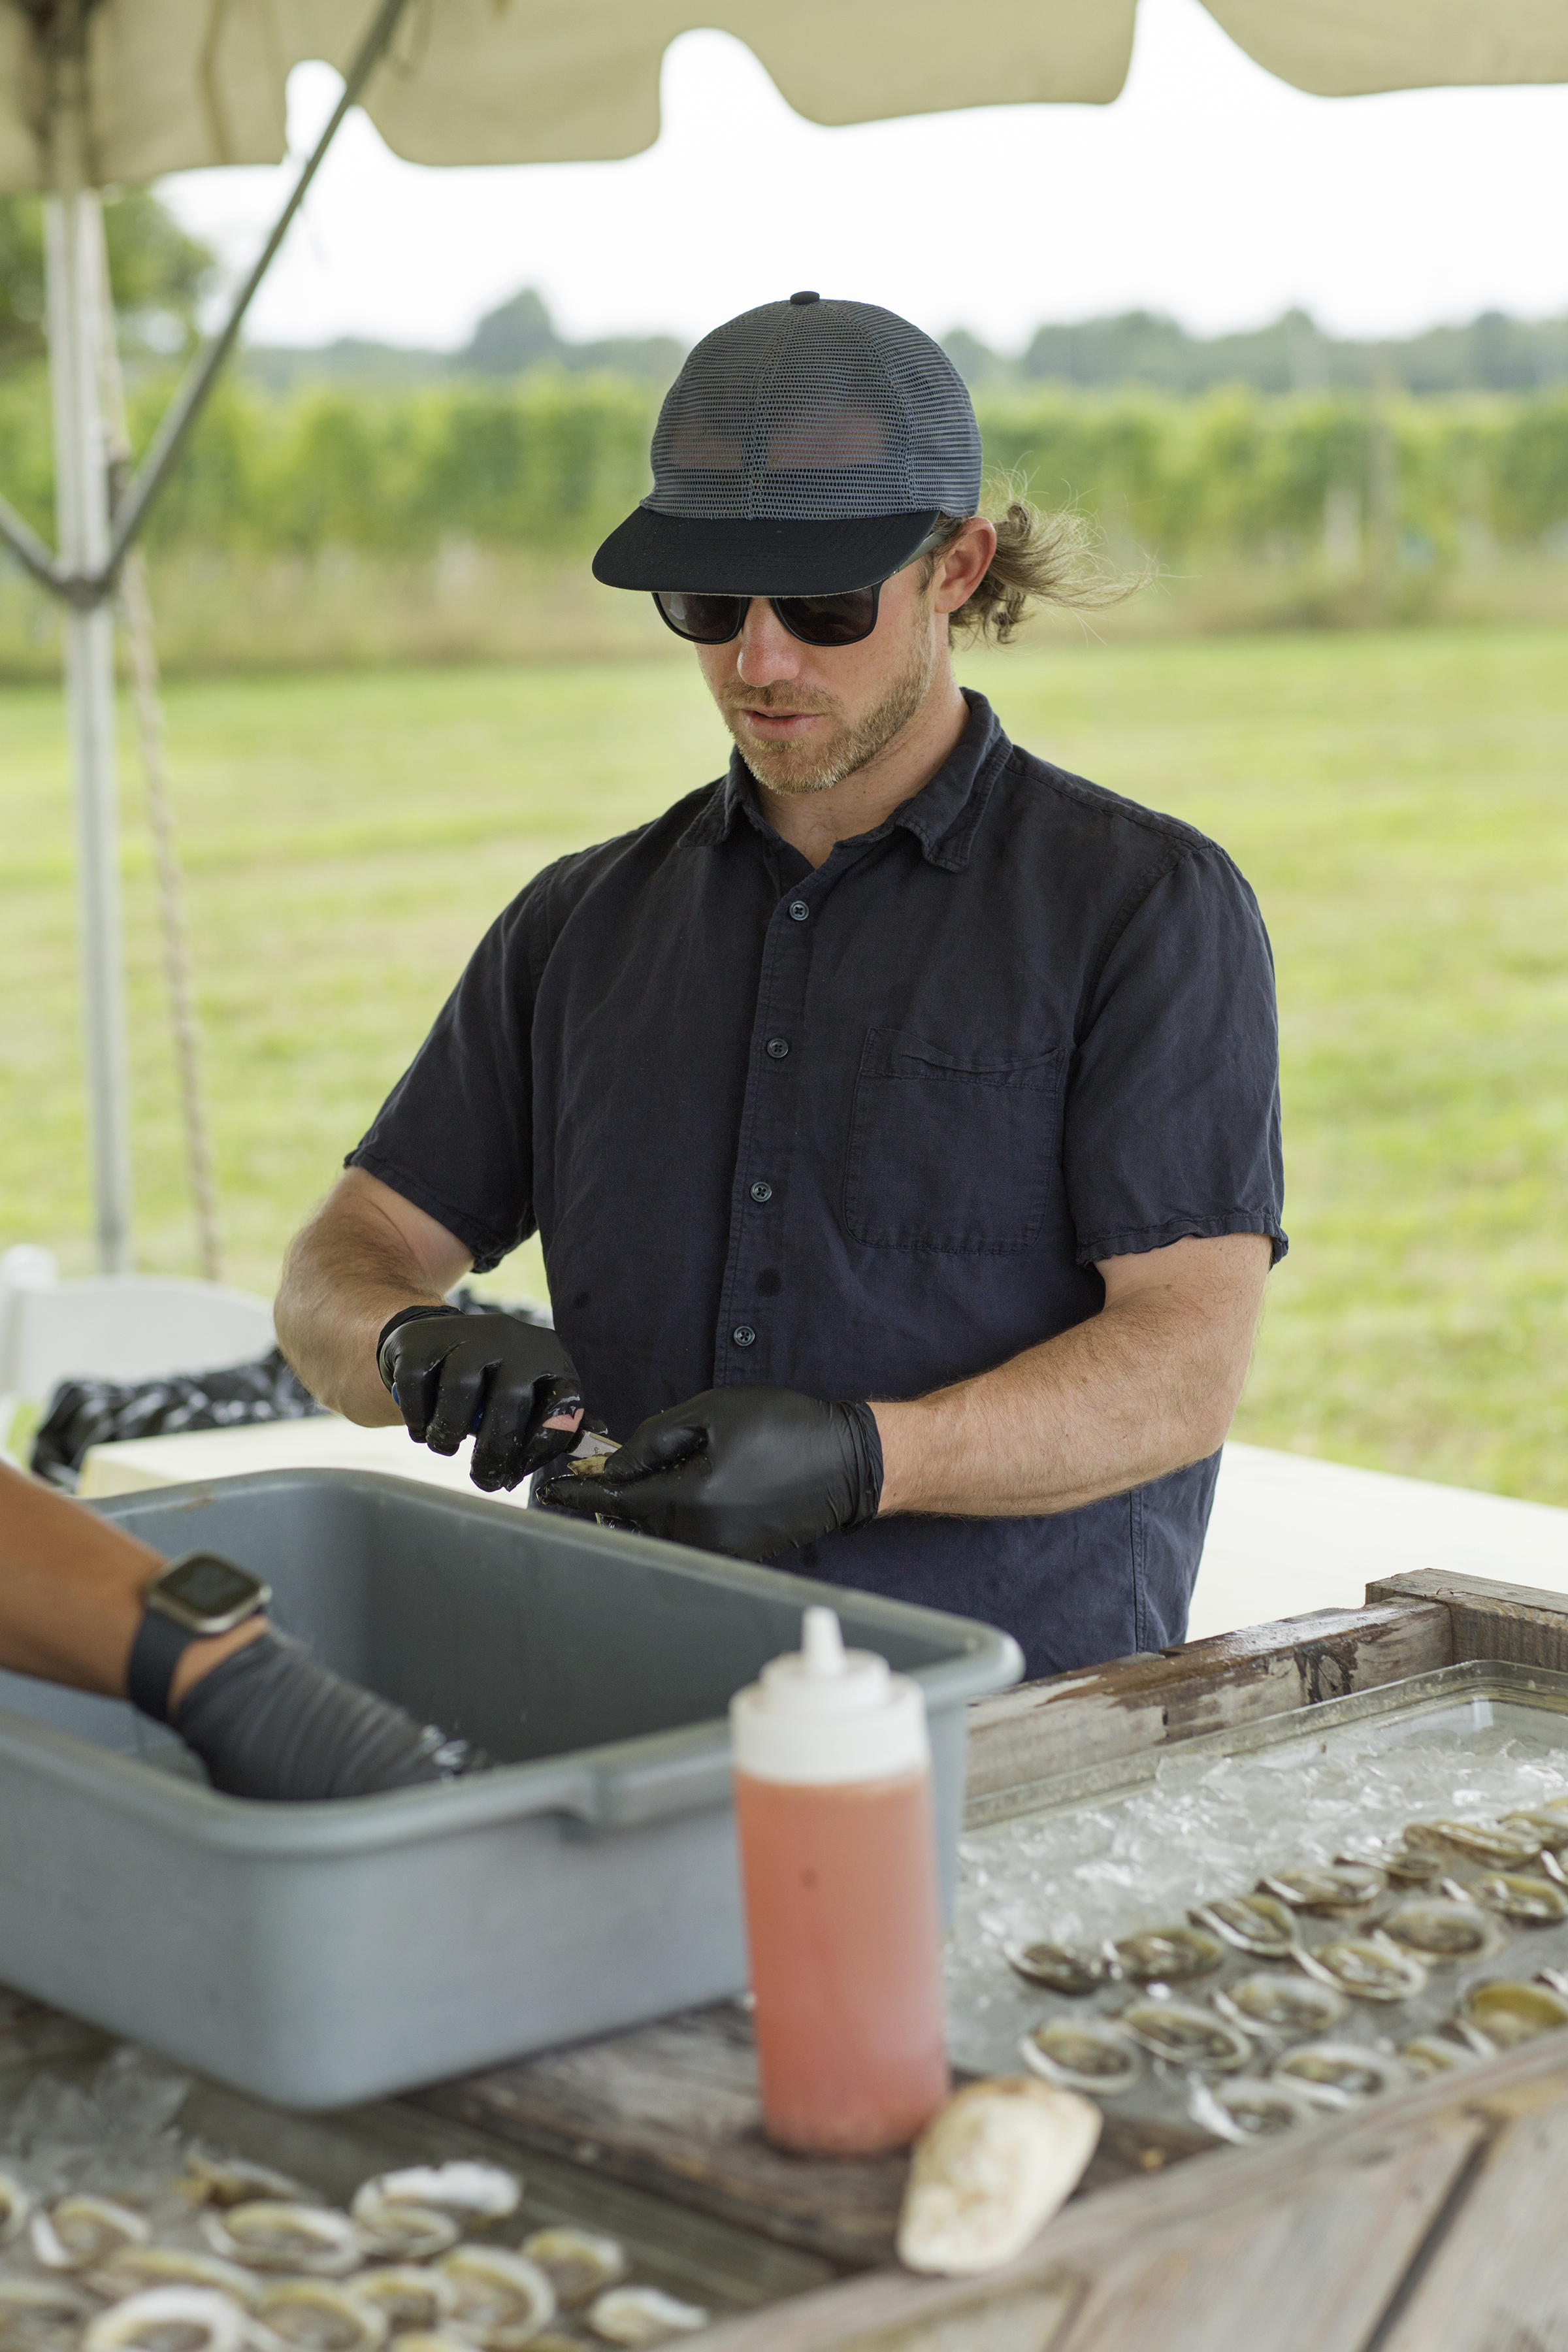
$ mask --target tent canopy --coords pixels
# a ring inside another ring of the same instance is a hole
[[[670,41],[694,26],[724,29],[751,47],[796,111],[826,125],[1000,103],[1112,101],[1125,83],[1137,0],[987,0],[984,8],[959,11],[942,0],[724,0],[694,10],[681,0],[413,0],[362,103],[394,152],[422,165],[612,160],[642,151],[658,137],[659,63]],[[307,58],[346,68],[365,32],[366,0],[97,0],[88,12],[85,149],[90,184],[136,184],[191,167],[277,163],[285,152],[285,84],[289,68]],[[1211,16],[1262,67],[1305,91],[1338,97],[1425,86],[1549,82],[1568,79],[1568,8],[1562,0],[1205,0]],[[0,0],[0,192],[48,189],[46,46],[56,10],[47,0]]]

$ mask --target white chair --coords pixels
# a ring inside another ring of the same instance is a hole
[[[194,1279],[133,1275],[59,1280],[53,1254],[34,1245],[17,1245],[0,1255],[0,1446],[4,1445],[18,1404],[43,1404],[61,1380],[82,1377],[128,1381],[212,1369],[261,1357],[275,1345],[271,1305],[259,1295]]]

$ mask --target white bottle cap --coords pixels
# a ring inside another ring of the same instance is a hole
[[[885,1659],[872,1653],[845,1649],[839,1621],[834,1610],[817,1605],[804,1612],[802,1651],[775,1658],[763,1668],[759,1681],[739,1691],[730,1704],[732,1754],[735,1769],[762,1780],[827,1785],[890,1778],[920,1771],[929,1766],[930,1751],[923,1697],[918,1684],[891,1673]]]

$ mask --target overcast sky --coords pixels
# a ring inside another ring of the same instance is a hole
[[[964,323],[1004,349],[1019,347],[1036,324],[1145,306],[1205,332],[1259,323],[1299,303],[1334,332],[1394,335],[1494,307],[1534,317],[1568,310],[1563,159],[1568,153],[1568,88],[1420,91],[1345,100],[1309,98],[1246,58],[1194,0],[1143,0],[1128,89],[1113,106],[1002,108],[826,131],[794,115],[748,50],[718,32],[688,33],[668,52],[658,144],[626,163],[479,170],[423,170],[393,158],[363,116],[349,120],[252,315],[252,340],[312,344],[346,334],[449,347],[464,341],[479,317],[525,284],[538,285],[570,335],[669,330],[691,339],[729,315],[800,287],[887,303],[936,332]],[[188,173],[164,183],[162,194],[235,265],[247,259],[289,181],[286,169]],[[305,66],[290,82],[290,141],[308,147],[341,87],[327,68]]]

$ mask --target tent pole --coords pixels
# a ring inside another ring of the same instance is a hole
[[[132,1266],[132,1187],[116,771],[112,609],[106,598],[89,605],[67,602],[63,611],[66,686],[75,793],[79,928],[88,1106],[98,1265],[102,1273],[122,1273]],[[110,488],[100,384],[100,206],[85,169],[83,60],[79,40],[57,52],[51,81],[51,194],[46,201],[46,244],[60,567],[79,579],[102,572],[110,548]]]

